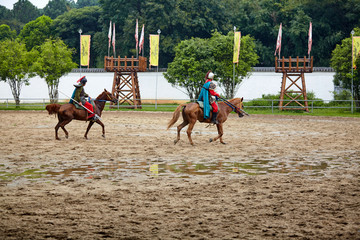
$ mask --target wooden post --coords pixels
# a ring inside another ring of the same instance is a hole
[[[144,57],[140,57],[137,59],[132,56],[131,58],[122,58],[121,59],[119,55],[118,58],[108,57],[104,57],[104,67],[106,71],[110,72],[114,72],[112,91],[113,95],[118,98],[119,105],[125,104],[129,104],[131,108],[141,108],[141,100],[137,72],[141,72],[146,71],[146,67],[147,59]],[[136,65],[135,61],[138,63]]]
[[[305,79],[305,73],[311,73],[313,69],[313,58],[309,59],[305,57],[301,60],[297,55],[296,59],[296,68],[292,67],[292,62],[295,62],[290,56],[288,59],[282,58],[281,62],[282,62],[281,66],[278,65],[277,58],[275,58],[275,72],[279,72],[283,73],[282,81],[281,86],[280,99],[279,108],[280,110],[297,109],[302,109],[309,112],[308,107],[306,88]],[[288,103],[284,104],[285,95],[291,100]],[[301,96],[303,96],[304,104],[298,101]],[[290,104],[295,103],[300,106],[291,107]],[[295,91],[290,89],[293,86],[297,88]],[[301,84],[297,84],[297,81],[301,79]],[[290,83],[287,87],[286,83],[288,79]],[[284,66],[286,61],[290,65]],[[295,97],[291,94],[297,94]],[[300,65],[303,64],[303,66]]]

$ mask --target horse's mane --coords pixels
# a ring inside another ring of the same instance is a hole
[[[241,102],[243,100],[240,98],[234,98],[227,101],[234,104],[233,102],[239,102],[237,101]],[[222,103],[226,105],[227,105],[225,101],[220,102],[218,103]]]
[[[98,95],[96,99],[94,100],[99,100],[105,92],[106,90],[104,88],[104,91]]]
[[[241,98],[234,98],[229,100],[230,102],[239,101],[241,102],[242,101]]]

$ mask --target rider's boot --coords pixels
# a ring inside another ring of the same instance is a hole
[[[217,118],[218,112],[213,112],[212,115],[211,122],[214,124],[219,124],[216,118]]]
[[[88,121],[94,121],[94,122],[100,119],[100,117],[96,114],[92,117],[88,118]]]

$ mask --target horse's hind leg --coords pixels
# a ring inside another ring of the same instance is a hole
[[[68,134],[69,135],[67,130],[66,130],[64,126],[61,126],[61,127],[65,134],[65,137],[68,138]]]
[[[185,127],[187,124],[188,126],[188,122],[184,121],[179,125],[178,124],[177,131],[177,138],[178,139],[174,140],[174,144],[176,144],[180,139],[180,133],[181,129]]]
[[[61,127],[65,133],[65,137],[68,138],[68,133],[64,127],[67,124],[72,120],[65,120],[67,121],[61,120],[63,121],[59,120],[58,124],[55,127],[55,138],[56,140],[60,140],[60,138],[58,136],[58,129]]]
[[[195,121],[190,122],[189,126],[187,130],[187,133],[189,141],[191,145],[194,145],[193,140],[192,142],[191,134],[194,126],[196,122],[196,118]]]
[[[68,138],[69,135],[67,130],[65,129],[65,125],[66,125],[72,121],[72,119],[68,120],[64,120],[60,125],[60,126],[64,132],[65,133],[65,137]]]

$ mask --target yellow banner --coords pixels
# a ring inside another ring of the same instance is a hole
[[[150,35],[150,66],[158,66],[159,58],[159,35]]]
[[[360,36],[355,36],[353,37],[352,50],[352,58],[353,68],[356,68],[355,62],[357,57],[359,56],[360,48]]]
[[[80,48],[81,53],[80,62],[81,66],[89,66],[90,56],[90,35],[81,35],[81,50]]]
[[[234,48],[233,59],[233,63],[238,63],[239,61],[240,46],[241,36],[241,32],[235,32],[234,35]]]

